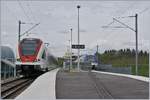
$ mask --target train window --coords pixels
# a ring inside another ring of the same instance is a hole
[[[46,59],[46,54],[45,49],[42,55],[42,58],[45,59]]]
[[[37,40],[26,40],[21,43],[22,54],[25,55],[34,55],[36,53],[36,49],[38,44]]]

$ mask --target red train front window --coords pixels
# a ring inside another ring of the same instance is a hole
[[[37,47],[38,47],[38,40],[24,40],[23,42],[22,40],[21,47],[22,55],[35,55]]]

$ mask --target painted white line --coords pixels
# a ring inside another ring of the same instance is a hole
[[[16,96],[15,100],[56,100],[55,88],[56,82],[56,75],[59,69],[54,69],[56,70],[53,70],[42,75],[37,78],[28,88],[17,97]]]
[[[100,73],[105,74],[113,75],[126,77],[135,79],[147,82],[149,82],[150,78],[142,76],[129,75],[125,74],[114,73],[108,72],[98,71],[92,70],[92,72]]]

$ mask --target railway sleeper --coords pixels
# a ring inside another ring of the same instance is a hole
[[[18,84],[18,85],[11,88],[2,92],[1,93],[2,97],[0,98],[5,99],[6,99],[10,97],[12,95],[18,91],[22,88],[26,86],[32,82],[33,81],[29,80],[27,81],[26,81],[22,83]]]

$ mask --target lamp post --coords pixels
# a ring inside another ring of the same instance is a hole
[[[69,44],[70,45],[66,47],[68,47],[68,62],[72,63],[71,62],[70,54],[71,56],[70,51],[71,53],[70,48],[71,40],[68,40]],[[70,73],[71,64],[69,67],[69,71]]]
[[[70,45],[70,52],[71,50],[70,55],[70,68],[72,68],[72,28],[70,29],[71,33],[71,39],[70,43],[71,47]]]
[[[78,46],[80,44],[80,40],[79,31],[79,11],[80,5],[77,5],[78,11]],[[80,56],[79,58],[80,53],[80,49],[78,47],[78,65],[77,63],[78,67],[78,71],[80,71]]]

